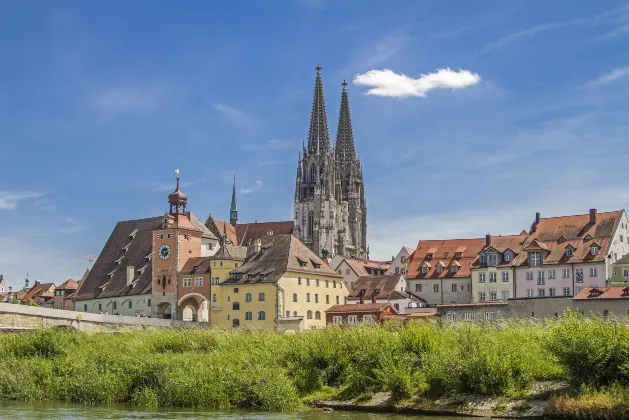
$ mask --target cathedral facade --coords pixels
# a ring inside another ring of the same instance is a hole
[[[331,257],[338,255],[363,259],[368,259],[367,232],[367,216],[362,167],[355,150],[347,90],[347,82],[343,82],[341,102],[336,142],[333,147],[330,141],[321,75],[321,66],[318,64],[315,84],[312,110],[307,144],[299,155],[296,180],[294,218],[294,234],[315,253],[323,257]]]

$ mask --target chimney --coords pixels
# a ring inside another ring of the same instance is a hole
[[[360,300],[360,304],[365,304],[364,297],[366,293],[366,289],[361,289],[359,293]]]
[[[380,289],[374,289],[373,293],[372,294],[372,303],[377,303],[377,295],[379,295],[380,291]]]
[[[259,238],[254,241],[254,253],[257,253],[261,251],[261,239]]]
[[[539,211],[538,213],[537,211],[535,221],[535,225],[538,225],[539,224],[541,219],[541,215]]]
[[[597,209],[590,209],[589,214],[590,212],[590,223],[592,224],[596,224],[597,220]]]
[[[135,275],[135,270],[134,266],[127,266],[127,280],[126,282],[127,286],[131,285],[132,281],[133,282]]]
[[[490,234],[486,234],[486,246],[490,246],[491,244],[491,236]]]

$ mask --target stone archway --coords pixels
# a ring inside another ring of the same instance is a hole
[[[185,321],[200,322],[209,322],[209,314],[208,307],[209,307],[207,299],[202,295],[195,293],[191,293],[183,296],[178,302],[178,310],[179,318]]]
[[[164,302],[160,303],[157,307],[157,317],[161,319],[172,319],[172,306],[170,303]]]

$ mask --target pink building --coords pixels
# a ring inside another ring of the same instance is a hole
[[[629,245],[627,218],[624,210],[601,213],[592,208],[588,214],[547,218],[542,218],[537,214],[524,246],[515,263],[515,298],[558,296],[574,296],[585,288],[596,287],[605,287],[611,275],[610,265],[627,252]]]

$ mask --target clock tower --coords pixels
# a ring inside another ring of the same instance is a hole
[[[169,212],[163,215],[160,225],[153,230],[152,262],[153,268],[152,296],[151,309],[153,317],[178,319],[182,318],[182,312],[178,305],[178,277],[179,273],[189,258],[201,256],[201,240],[202,232],[194,226],[190,219],[190,212],[186,211],[187,203],[187,195],[180,190],[179,183],[179,170],[176,170],[177,175],[175,191],[168,195]]]

